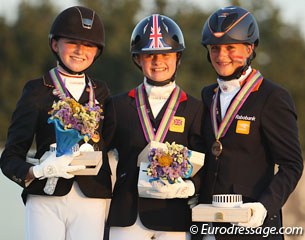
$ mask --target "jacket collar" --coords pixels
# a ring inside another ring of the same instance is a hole
[[[43,82],[44,86],[45,86],[49,88],[55,88],[55,87],[52,80],[51,76],[48,71],[47,73],[43,75]],[[90,80],[94,89],[96,88],[96,84],[90,77]],[[86,85],[88,85],[89,78],[85,73]]]
[[[261,80],[260,81],[256,83],[255,87],[252,89],[251,93],[254,92],[258,91],[263,81],[263,79]],[[247,79],[244,80],[240,82],[241,88],[247,81]],[[216,92],[218,87],[219,87],[217,83],[217,87],[215,87],[213,91]]]

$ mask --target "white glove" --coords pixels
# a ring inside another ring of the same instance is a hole
[[[251,210],[251,215],[252,215],[248,223],[237,223],[238,226],[255,228],[260,226],[263,224],[267,214],[267,211],[263,205],[259,202],[256,202],[252,203],[246,203],[241,205],[241,208],[250,208]]]
[[[197,205],[198,205],[199,199],[199,195],[197,194],[193,196],[188,200],[188,205],[189,205],[191,209]]]
[[[58,177],[62,177],[68,179],[75,177],[73,176],[75,175],[68,173],[75,171],[85,169],[85,165],[81,165],[69,166],[73,159],[72,155],[64,155],[60,157],[56,157],[56,152],[52,152],[40,165],[37,165],[33,167],[33,173],[36,178],[45,179],[43,178]]]
[[[183,198],[187,198],[195,194],[195,188],[193,182],[189,180],[182,181],[184,180],[180,179],[179,179],[177,183],[171,184],[169,182],[160,180],[153,181],[151,184],[152,186],[151,190],[146,191],[151,197],[151,198],[164,199]]]

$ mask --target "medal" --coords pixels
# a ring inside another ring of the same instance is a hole
[[[53,89],[52,94],[59,97],[61,99],[63,99],[67,97],[70,97],[70,95],[63,81],[57,68],[54,68],[49,71],[49,73],[51,78],[55,89]],[[89,92],[89,100],[88,104],[90,107],[94,107],[95,105],[95,94],[92,83],[90,79],[88,79],[88,87],[86,87],[86,91]]]
[[[218,156],[219,157],[222,152],[222,145],[220,141],[218,140],[216,140],[212,145],[211,150],[212,154],[216,157],[216,160]]]
[[[263,76],[257,70],[253,70],[251,74],[248,77],[246,82],[243,86],[239,92],[234,98],[227,111],[219,126],[217,118],[218,110],[218,98],[220,93],[219,86],[216,90],[216,93],[214,94],[213,99],[211,105],[211,120],[212,126],[216,140],[212,145],[211,150],[212,154],[218,159],[222,152],[223,147],[219,139],[225,136],[235,117],[237,113],[244,103],[254,88],[263,80]]]
[[[96,143],[100,141],[100,136],[98,132],[96,130],[93,135],[91,137],[92,141]]]
[[[52,94],[55,96],[59,95],[60,93],[57,89],[53,89]]]

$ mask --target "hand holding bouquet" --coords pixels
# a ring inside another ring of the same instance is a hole
[[[189,160],[190,152],[187,147],[181,145],[174,142],[172,144],[165,142],[167,148],[152,148],[148,155],[149,164],[147,170],[147,174],[153,178],[153,180],[161,179],[164,180],[168,180],[169,183],[175,183],[181,181],[181,178],[186,178],[190,177],[192,170],[192,166]]]
[[[186,198],[193,195],[195,191],[195,186],[191,180],[183,180],[185,179],[194,176],[204,163],[204,154],[202,153],[193,151],[182,145],[174,143],[162,143],[154,141],[151,141],[141,152],[138,157],[138,166],[140,166],[138,184],[138,192],[140,197],[161,199],[182,198]]]
[[[51,158],[47,165],[46,163],[35,167],[42,169],[41,173],[46,177],[51,176],[48,179],[44,189],[45,193],[52,195],[54,192],[58,180],[58,176],[65,177],[65,176],[74,177],[74,175],[67,172],[70,171],[83,169],[86,167],[81,165],[71,167],[70,164],[72,160],[72,147],[78,143],[82,138],[86,143],[94,134],[99,125],[99,122],[102,118],[102,107],[94,105],[92,107],[88,104],[84,106],[80,104],[72,98],[67,97],[53,103],[52,110],[48,113],[52,116],[48,119],[48,123],[54,123],[55,127],[56,141],[56,157]],[[70,161],[62,161],[63,156]],[[52,173],[45,171],[48,169],[52,169]]]
[[[83,137],[86,143],[94,134],[99,125],[99,121],[103,118],[102,113],[103,112],[102,108],[98,105],[91,107],[88,104],[84,106],[80,104],[72,98],[68,97],[53,103],[52,109],[49,113],[51,116],[48,121],[50,123],[54,123],[56,131],[57,155],[58,157],[66,153],[70,153],[72,146],[78,143]]]

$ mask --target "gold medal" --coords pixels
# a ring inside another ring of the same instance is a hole
[[[100,136],[98,132],[96,130],[93,135],[91,137],[92,141],[96,143],[100,141]]]
[[[222,152],[222,146],[221,142],[217,139],[212,145],[211,150],[212,154],[216,157],[216,159],[219,157]]]

